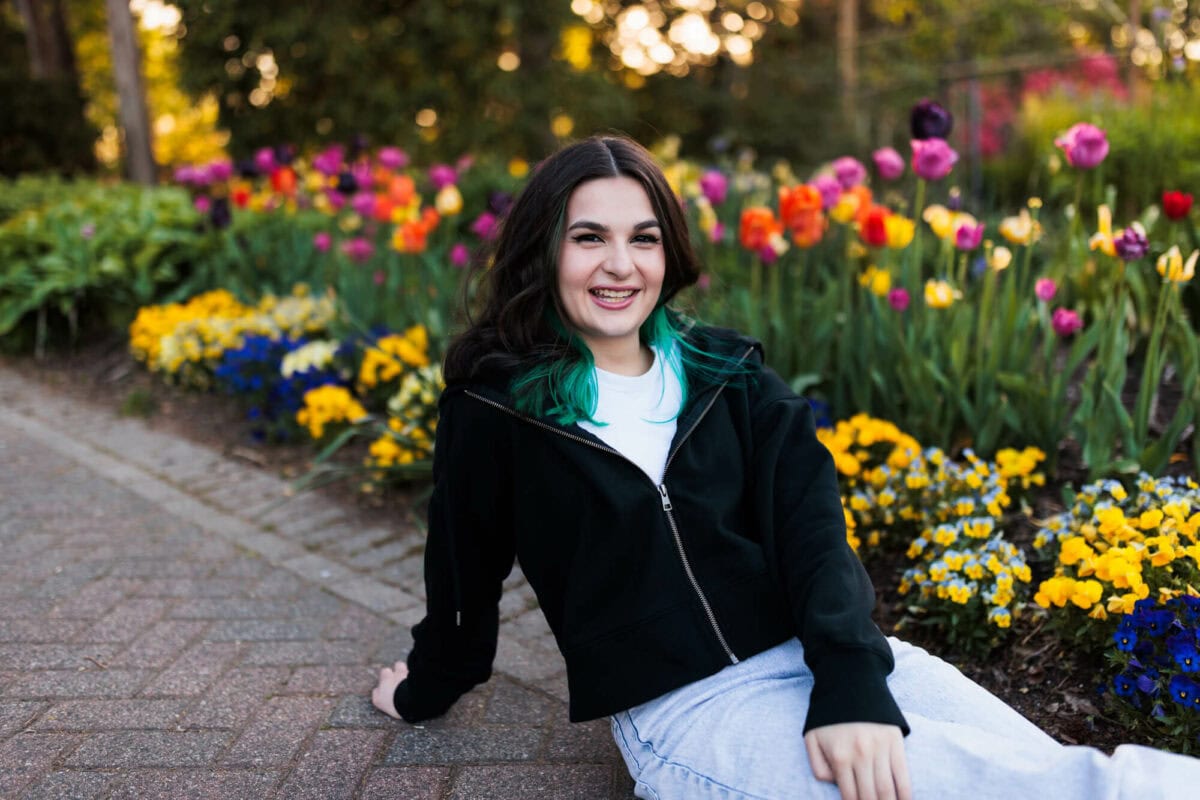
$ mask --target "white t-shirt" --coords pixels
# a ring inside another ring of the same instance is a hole
[[[654,360],[649,370],[641,376],[625,376],[594,368],[598,389],[598,401],[594,419],[604,425],[598,425],[586,420],[579,421],[579,426],[593,434],[635,463],[657,484],[662,480],[671,442],[676,431],[676,418],[682,404],[682,387],[676,372],[656,348],[652,348]]]

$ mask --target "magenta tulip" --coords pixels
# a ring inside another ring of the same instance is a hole
[[[903,288],[896,288],[889,291],[887,297],[889,305],[898,312],[904,312],[908,307],[910,303],[910,296],[908,291]]]
[[[960,250],[968,251],[976,249],[981,244],[985,227],[985,224],[981,223],[974,225],[967,223],[963,223],[955,230],[955,246]]]
[[[464,243],[456,243],[451,249],[449,254],[451,265],[457,268],[465,267],[470,262],[470,250]]]
[[[842,193],[842,185],[836,177],[826,174],[822,174],[815,177],[811,182],[821,195],[822,199],[822,209],[827,210],[837,205]]]
[[[374,252],[374,247],[372,243],[366,239],[361,237],[356,237],[342,244],[342,252],[352,260],[359,263],[365,262],[370,259]]]
[[[438,191],[447,186],[452,185],[457,183],[458,179],[457,171],[451,166],[444,164],[436,164],[429,169],[429,179],[435,191]]]
[[[1079,315],[1074,311],[1059,307],[1053,312],[1052,319],[1052,326],[1055,332],[1061,337],[1068,337],[1079,331],[1082,327],[1082,321]]]
[[[1064,134],[1055,140],[1055,145],[1062,149],[1070,165],[1080,169],[1092,169],[1101,163],[1109,152],[1109,145],[1104,130],[1088,123],[1077,123]]]
[[[905,161],[898,151],[891,147],[885,147],[876,150],[871,156],[878,173],[883,180],[895,180],[903,175],[905,168]]]
[[[848,156],[844,156],[835,160],[832,165],[835,176],[843,189],[849,189],[864,182],[867,176],[867,171],[863,164],[855,158]]]
[[[332,245],[332,236],[327,232],[322,231],[315,234],[313,238],[313,247],[318,251],[323,253],[328,251]]]
[[[912,163],[914,172],[923,179],[931,181],[940,180],[949,174],[958,159],[958,155],[943,139],[914,139],[911,143],[913,152]]]
[[[719,205],[726,200],[728,189],[728,180],[719,170],[708,170],[701,177],[699,183],[701,191],[713,206]]]
[[[1036,281],[1035,286],[1035,293],[1039,300],[1046,302],[1050,302],[1054,297],[1057,291],[1057,286],[1055,280],[1048,278],[1041,278]]]
[[[388,169],[402,169],[410,162],[406,152],[396,147],[388,146],[380,149],[377,156],[379,163],[384,167]]]

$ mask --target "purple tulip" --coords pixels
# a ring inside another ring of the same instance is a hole
[[[388,146],[380,149],[377,155],[378,160],[381,165],[388,169],[401,169],[408,165],[409,161],[409,157],[402,149],[392,146]]]
[[[891,307],[898,312],[904,312],[908,307],[910,303],[910,294],[905,288],[895,288],[890,290],[887,296],[888,302]]]
[[[193,201],[194,209],[201,214],[207,214],[211,208],[211,199],[206,195],[197,195]]]
[[[313,168],[327,176],[335,175],[341,172],[343,167],[343,148],[339,145],[333,145],[314,157],[312,164]]]
[[[843,189],[849,189],[864,182],[867,176],[867,171],[863,164],[855,158],[848,156],[844,156],[834,160],[832,166],[835,176]]]
[[[496,216],[489,212],[485,211],[480,214],[470,226],[470,230],[476,235],[485,240],[492,240],[498,231],[498,220]]]
[[[227,181],[232,177],[233,171],[233,166],[231,162],[227,160],[219,160],[211,162],[208,166],[210,177],[213,181]]]
[[[195,169],[189,165],[182,165],[174,169],[173,176],[173,180],[177,183],[184,185],[190,185],[193,181]]]
[[[1070,165],[1080,169],[1092,169],[1101,163],[1109,152],[1109,145],[1105,132],[1101,129],[1088,123],[1077,123],[1064,134],[1055,140],[1055,145],[1062,149]]]
[[[947,139],[953,127],[953,118],[949,111],[934,100],[923,99],[914,105],[911,111],[910,120],[912,138],[917,140],[934,139]]]
[[[313,247],[319,252],[323,253],[328,251],[332,245],[332,237],[328,232],[322,231],[315,234],[313,238]]]
[[[719,205],[726,200],[728,189],[728,180],[719,170],[708,170],[701,177],[699,183],[702,192],[712,205]]]
[[[346,199],[344,195],[332,188],[325,189],[325,196],[331,208],[336,211],[342,209],[346,203]]]
[[[209,220],[212,226],[217,229],[223,229],[228,227],[232,222],[232,213],[228,199],[224,197],[218,197],[213,202],[209,214]]]
[[[342,252],[352,260],[358,263],[362,263],[370,259],[374,252],[374,245],[368,240],[361,237],[356,237],[342,244]]]
[[[891,147],[885,147],[876,150],[872,155],[873,162],[881,178],[888,181],[898,179],[905,171],[905,161],[898,151]]]
[[[258,171],[263,174],[268,174],[275,169],[276,165],[275,154],[273,149],[268,147],[264,147],[255,152],[254,163]]]
[[[1052,319],[1052,326],[1057,335],[1061,337],[1068,337],[1079,331],[1082,327],[1082,321],[1078,314],[1074,311],[1059,307],[1053,312]]]
[[[1057,291],[1057,286],[1055,280],[1048,278],[1040,278],[1035,283],[1035,295],[1043,302],[1050,302],[1054,297]]]
[[[985,223],[979,223],[975,225],[968,223],[963,223],[955,230],[955,246],[960,250],[968,251],[976,249],[981,244],[985,227]]]
[[[351,205],[355,212],[362,216],[371,216],[374,211],[376,202],[374,195],[368,192],[361,192],[354,195],[351,201]]]
[[[770,265],[775,263],[779,257],[779,253],[769,243],[761,248],[758,252],[759,257],[764,265]]]
[[[1117,255],[1124,261],[1136,261],[1146,256],[1149,250],[1149,243],[1147,235],[1139,223],[1135,223],[1124,229],[1119,235],[1114,238],[1114,244]]]
[[[837,205],[842,193],[842,185],[836,177],[826,174],[822,174],[815,177],[811,182],[821,195],[822,199],[822,208],[827,210]]]
[[[457,243],[450,249],[449,257],[451,265],[457,268],[465,267],[470,262],[470,251],[466,244],[461,243]]]
[[[355,163],[351,168],[351,173],[360,189],[369,190],[373,183],[372,168],[368,161],[363,160]]]
[[[712,243],[719,243],[724,240],[725,232],[725,224],[718,220],[709,232],[709,238]]]
[[[958,154],[942,139],[936,138],[924,139],[914,139],[911,143],[913,151],[912,164],[914,171],[920,178],[931,181],[940,180],[949,174],[958,159]]]
[[[429,169],[429,179],[435,191],[439,191],[446,186],[457,183],[458,177],[456,170],[451,166],[444,164],[436,164]]]
[[[511,207],[514,201],[513,195],[508,192],[497,190],[489,193],[488,202],[488,208],[498,217],[504,216]]]

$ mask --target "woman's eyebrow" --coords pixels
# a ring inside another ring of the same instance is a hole
[[[600,232],[607,232],[610,230],[608,226],[588,220],[579,220],[570,224],[567,230],[584,229]],[[656,228],[660,227],[660,223],[654,219],[640,222],[634,225],[634,231],[640,231],[649,228]]]

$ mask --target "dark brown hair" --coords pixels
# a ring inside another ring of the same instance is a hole
[[[578,358],[577,349],[571,346],[567,320],[557,293],[557,264],[569,197],[580,184],[596,179],[625,176],[637,180],[647,194],[662,231],[666,267],[658,308],[666,304],[682,289],[696,282],[701,270],[690,242],[687,223],[680,203],[651,154],[633,140],[616,136],[597,136],[567,146],[540,163],[504,219],[490,259],[477,259],[463,297],[469,327],[448,346],[444,370],[447,382],[465,381],[485,371],[521,372],[551,361]],[[470,303],[465,301],[472,283],[479,284],[478,314],[472,318]]]

